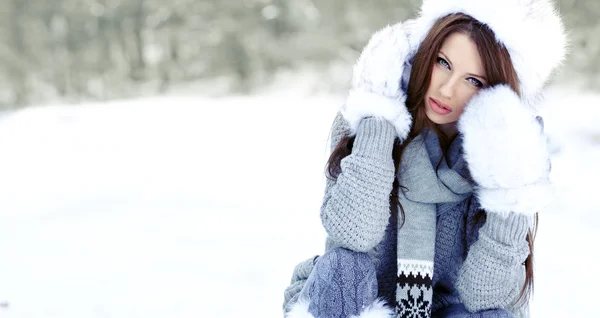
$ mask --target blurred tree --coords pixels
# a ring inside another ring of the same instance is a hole
[[[28,54],[25,42],[26,34],[24,24],[26,20],[26,10],[30,0],[10,0],[11,9],[11,13],[8,18],[10,33],[7,47],[11,48],[18,63],[8,65],[8,72],[13,92],[13,96],[12,101],[16,107],[27,104],[29,94],[28,79],[29,71],[26,63],[23,62],[27,60]]]
[[[570,56],[567,62],[567,66],[563,72],[568,77],[572,77],[578,74],[584,74],[588,76],[589,80],[584,82],[587,88],[600,88],[600,65],[598,64],[600,55],[600,37],[596,36],[600,30],[600,1],[585,0],[563,0],[559,2],[559,8],[562,15],[569,30],[570,48]]]
[[[132,64],[132,72],[131,76],[133,80],[138,80],[142,78],[146,67],[145,48],[146,47],[143,36],[146,18],[144,7],[145,0],[131,0],[133,1],[131,5],[132,31],[135,45],[136,57],[135,61]]]
[[[164,92],[170,88],[188,82],[225,80],[229,85],[229,91],[248,92],[269,82],[277,72],[310,66],[323,71],[323,86],[330,84],[326,74],[331,64],[349,69],[371,34],[385,25],[409,18],[417,12],[421,0],[380,0],[367,2],[358,0],[298,0],[294,1],[280,0],[123,0],[5,0],[0,7],[0,84],[0,107],[15,107],[57,99],[75,102],[90,99],[104,100]],[[571,54],[561,75],[568,79],[585,74],[589,87],[600,88],[600,64],[596,63],[600,52],[600,38],[593,36],[600,31],[600,0],[559,0],[559,6],[571,37]]]

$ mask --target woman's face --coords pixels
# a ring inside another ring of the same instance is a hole
[[[482,62],[475,43],[467,35],[460,33],[454,33],[445,40],[441,48],[433,68],[430,85],[425,97],[425,113],[430,120],[444,128],[445,124],[455,125],[469,100],[482,88],[487,86],[486,76]]]

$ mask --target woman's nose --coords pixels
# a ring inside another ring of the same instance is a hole
[[[440,94],[444,97],[450,99],[453,97],[455,88],[455,82],[452,78],[448,78],[443,84],[440,89]]]

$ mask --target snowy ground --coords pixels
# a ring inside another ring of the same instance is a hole
[[[333,96],[309,97],[287,93],[271,93],[260,96],[213,99],[194,97],[171,97],[88,105],[33,108],[0,117],[0,317],[20,318],[143,317],[280,317],[283,293],[296,263],[323,251],[324,235],[318,215],[324,183],[323,173],[330,125],[341,99]],[[600,222],[597,186],[600,176],[600,96],[560,90],[552,94],[543,112],[554,150],[552,175],[559,193],[553,209],[542,215],[536,245],[536,292],[532,309],[533,317],[600,317],[595,291],[600,281],[595,273]]]

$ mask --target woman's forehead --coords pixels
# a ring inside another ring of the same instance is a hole
[[[482,59],[481,58],[476,43],[467,35],[459,32],[449,35],[444,41],[440,50],[442,54],[446,56],[455,71],[472,74],[480,76],[485,76],[485,72]]]

